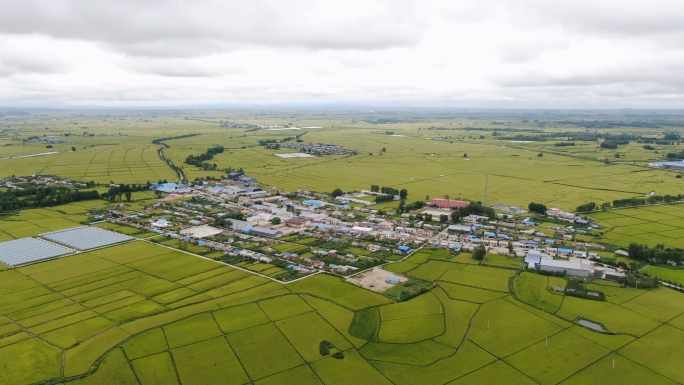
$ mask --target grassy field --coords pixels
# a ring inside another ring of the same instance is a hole
[[[370,124],[364,116],[349,114],[327,114],[323,117],[300,111],[290,114],[255,114],[244,111],[193,111],[193,120],[186,116],[115,113],[104,119],[91,112],[83,113],[76,125],[66,113],[55,112],[49,118],[35,115],[7,119],[8,131],[0,135],[4,156],[18,156],[54,151],[59,153],[44,156],[0,159],[0,178],[12,175],[53,174],[86,181],[126,183],[140,183],[178,178],[156,153],[160,146],[152,144],[152,139],[178,136],[193,132],[201,135],[166,141],[165,157],[180,165],[188,155],[202,153],[211,145],[224,145],[228,150],[213,158],[219,169],[243,167],[249,174],[265,184],[295,190],[330,191],[337,187],[347,190],[357,190],[375,184],[408,189],[412,199],[447,194],[477,200],[482,200],[485,173],[489,175],[489,196],[490,200],[525,206],[531,197],[550,206],[571,209],[586,201],[602,202],[644,195],[654,190],[664,193],[676,193],[680,186],[674,172],[647,168],[647,162],[660,158],[634,142],[615,150],[602,149],[597,142],[578,142],[573,147],[555,147],[556,140],[531,142],[508,140],[493,136],[496,130],[535,130],[539,134],[555,134],[579,129],[565,122],[543,127],[516,119],[502,126],[488,127],[492,116],[481,116],[479,121],[462,116],[453,116],[448,119],[426,116],[399,124]],[[294,119],[298,125],[324,127],[293,132],[303,134],[306,141],[340,144],[358,150],[359,155],[284,159],[273,154],[292,150],[269,150],[256,145],[260,139],[281,139],[293,135],[292,131],[267,131],[220,127],[217,121],[224,119],[252,124],[265,124]],[[49,150],[41,143],[25,143],[15,140],[44,135],[57,137],[72,142],[56,144]],[[223,171],[206,171],[187,165],[184,170],[189,178],[221,175]],[[640,128],[637,134],[656,135],[662,133],[657,129]],[[634,128],[623,127],[620,132],[636,133]],[[449,130],[430,130],[425,127],[441,127]],[[397,136],[385,134],[389,130]]]

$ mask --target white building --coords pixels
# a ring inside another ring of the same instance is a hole
[[[560,273],[565,272],[567,275],[583,277],[587,277],[591,274],[592,268],[592,262],[588,261],[574,261],[556,260],[546,257],[541,259],[539,266],[539,270],[542,270],[552,272],[558,272]]]

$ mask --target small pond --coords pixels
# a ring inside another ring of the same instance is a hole
[[[600,332],[608,332],[608,330],[604,328],[604,326],[598,323],[593,322],[585,319],[579,319],[578,322],[580,325],[591,329]]]

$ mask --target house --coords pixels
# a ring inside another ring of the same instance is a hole
[[[286,225],[288,226],[297,227],[304,227],[308,226],[311,222],[307,219],[301,218],[291,218],[286,221]]]
[[[411,248],[407,246],[399,246],[397,249],[402,252],[405,253],[407,253],[411,251]]]
[[[228,219],[228,220],[231,224],[231,228],[234,230],[239,231],[243,231],[251,229],[253,225],[249,222],[235,219]]]
[[[471,226],[463,225],[450,225],[447,229],[448,233],[467,233],[469,234],[473,232],[472,228]]]
[[[578,250],[573,250],[572,254],[574,257],[581,258],[587,258],[587,253],[586,251]]]
[[[369,235],[373,230],[372,228],[368,227],[367,227],[356,226],[352,227],[352,234],[367,235]]]
[[[389,275],[386,279],[386,282],[390,284],[398,284],[400,282],[399,278],[390,276]]]
[[[152,228],[153,227],[162,228],[170,227],[174,225],[165,218],[160,218],[156,221],[151,223]]]

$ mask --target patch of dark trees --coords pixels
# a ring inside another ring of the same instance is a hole
[[[672,261],[678,264],[682,262],[684,255],[684,249],[678,248],[665,247],[663,244],[659,244],[654,247],[651,247],[645,244],[631,243],[628,248],[629,257],[635,259],[648,262],[667,263],[668,261]]]
[[[222,146],[218,145],[207,149],[205,153],[198,155],[190,155],[186,158],[185,163],[191,165],[199,167],[205,170],[216,170],[218,165],[214,164],[210,164],[205,161],[212,160],[214,157],[214,155],[224,152],[225,148]]]
[[[0,193],[0,212],[14,211],[29,208],[50,207],[75,202],[87,200],[99,199],[100,195],[97,190],[87,191],[83,191],[65,186],[46,186],[44,187],[28,187],[21,189],[11,189]]]

